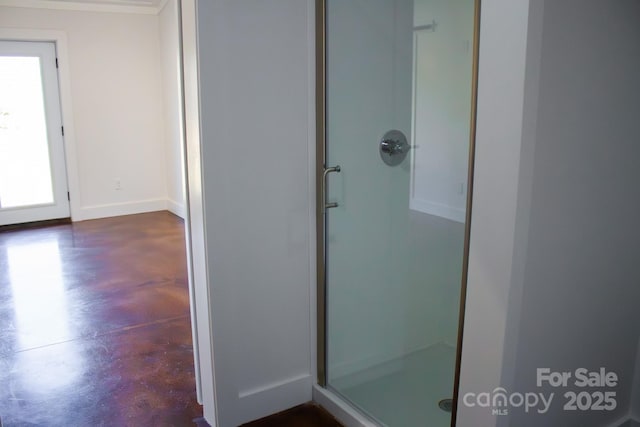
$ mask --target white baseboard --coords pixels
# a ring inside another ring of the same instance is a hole
[[[410,200],[410,209],[432,215],[444,218],[461,223],[465,223],[465,210],[463,209],[457,208],[442,204],[432,202],[422,199],[412,197]]]
[[[311,390],[313,382],[312,377],[308,374],[304,374],[286,380],[247,390],[239,392],[238,397],[238,407],[243,409],[238,411],[241,418],[236,419],[234,425],[243,424],[293,407],[308,402],[312,399]]]
[[[355,409],[331,391],[314,384],[313,389],[313,400],[324,408],[346,427],[377,427],[377,425]]]
[[[180,203],[175,201],[171,199],[167,199],[166,203],[166,207],[169,211],[183,219],[185,219],[186,215],[186,209],[184,203]]]
[[[167,199],[150,199],[141,201],[109,204],[80,207],[80,218],[76,217],[72,218],[74,221],[78,221],[102,218],[126,215],[165,210],[167,209]]]

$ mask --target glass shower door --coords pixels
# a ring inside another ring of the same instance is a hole
[[[472,91],[474,0],[459,2],[410,0],[325,0],[325,21],[325,194],[326,372],[327,386],[380,423],[390,426],[443,426],[451,424],[451,400],[453,396],[464,249]]]

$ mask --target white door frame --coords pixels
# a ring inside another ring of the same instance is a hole
[[[61,114],[65,133],[63,142],[67,172],[67,183],[70,195],[70,214],[72,220],[81,220],[80,207],[80,186],[78,176],[77,152],[76,148],[71,91],[67,36],[65,31],[7,28],[0,28],[0,40],[11,41],[51,42],[55,44],[58,61],[58,78]]]
[[[198,53],[197,8],[196,0],[178,0],[181,66],[183,130],[184,143],[183,148],[185,153],[184,166],[186,174],[185,191],[186,214],[185,218],[187,246],[187,255],[189,266],[189,288],[196,383],[198,401],[203,407],[203,417],[213,427],[218,426],[217,395],[212,334],[211,297],[209,282],[210,273],[206,242],[206,216],[204,203],[200,123],[200,83]]]

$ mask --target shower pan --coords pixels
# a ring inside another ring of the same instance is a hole
[[[469,228],[474,129],[479,0],[317,0],[317,84],[318,350],[318,384],[378,424],[391,427],[455,425],[455,416]]]

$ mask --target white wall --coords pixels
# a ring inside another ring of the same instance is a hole
[[[559,401],[545,417],[513,415],[510,425],[525,426],[606,425],[629,413],[640,326],[640,299],[639,240],[640,192],[637,187],[640,177],[637,119],[640,115],[640,36],[640,3],[633,0],[610,2],[575,0],[545,1],[535,151],[528,153],[533,163],[532,186],[527,240],[522,242],[526,250],[521,311],[510,316],[509,322],[516,325],[518,336],[514,388],[521,390],[535,389],[535,374],[537,366],[570,371],[583,367],[594,370],[600,367],[616,372],[620,380],[616,389],[618,405],[615,411],[564,412]],[[593,31],[602,21],[609,23],[606,32]],[[545,388],[539,391],[559,391]]]
[[[525,104],[525,70],[529,69],[527,54],[534,56],[535,49],[527,48],[529,26],[533,33],[540,25],[535,14],[529,17],[529,0],[483,0],[481,15],[478,90],[476,147],[468,277],[459,397],[468,392],[489,392],[500,385],[504,360],[505,336],[513,265],[516,213],[518,206],[518,182],[521,171],[520,157],[523,146],[523,128],[532,117],[523,116]],[[497,418],[484,408],[470,408],[459,404],[457,415],[458,426],[494,426]]]
[[[308,60],[312,40],[308,40],[312,3],[295,0],[264,1],[198,0],[198,53],[200,90],[202,191],[208,276],[212,320],[218,426],[230,427],[310,400],[315,358],[311,354],[310,299],[310,213],[313,199],[309,191],[309,164],[310,90],[313,80]]]
[[[116,13],[106,13],[0,7],[0,28],[11,28],[59,30],[67,33],[72,103],[79,186],[79,194],[71,194],[72,204],[78,207],[74,220],[162,209],[166,208],[166,193],[162,82],[160,62],[159,20],[156,15]],[[116,179],[121,181],[121,190],[115,190]]]
[[[635,123],[640,111],[640,84],[636,78],[640,70],[640,38],[636,24],[640,15],[640,4],[633,1],[607,2],[567,0],[563,1],[510,2],[485,0],[482,12],[477,147],[469,279],[461,378],[461,397],[467,392],[490,392],[501,385],[510,392],[553,391],[535,387],[535,373],[538,366],[564,370],[608,368],[620,375],[616,411],[563,412],[563,390],[556,390],[556,399],[549,414],[540,417],[512,410],[498,421],[487,408],[458,407],[459,425],[563,426],[568,425],[603,426],[625,418],[638,398],[631,395],[640,324],[638,310],[640,272],[636,268],[639,232],[635,220],[640,212],[636,184],[640,177],[635,161],[640,154]],[[605,21],[608,31],[593,31]]]
[[[167,203],[168,209],[181,217],[185,217],[184,159],[183,149],[182,126],[181,122],[182,114],[182,98],[180,78],[179,36],[178,19],[178,7],[177,0],[169,0],[165,4],[159,15],[160,45],[161,50],[163,99],[164,109],[163,113],[165,156]]]

